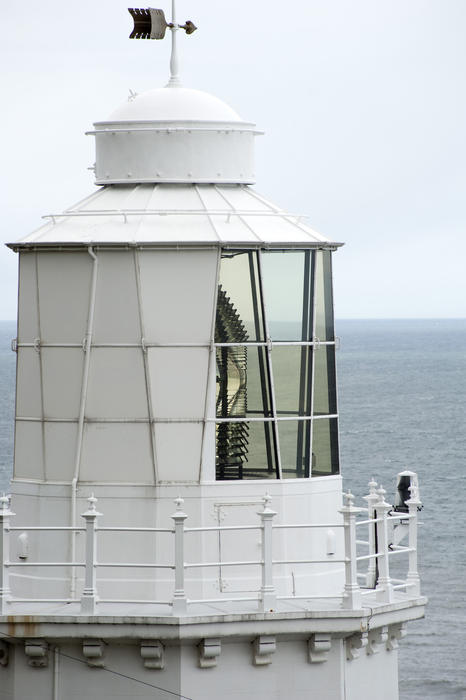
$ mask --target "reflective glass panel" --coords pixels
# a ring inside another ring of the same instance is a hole
[[[215,342],[238,342],[264,340],[262,305],[258,273],[257,256],[256,251],[222,251],[217,306]]]
[[[216,413],[218,418],[266,417],[271,416],[270,391],[265,347],[238,346],[220,347],[216,348],[217,364],[217,390]],[[244,421],[217,423],[217,479],[235,479],[276,478],[276,447],[272,422]]]
[[[305,478],[309,476],[310,441],[311,433],[311,421],[277,421],[278,428],[282,473],[282,478]]]
[[[216,414],[218,418],[256,416],[271,416],[269,381],[265,355],[266,349],[262,346],[240,346],[216,347],[217,377]]]
[[[315,335],[321,340],[334,340],[333,312],[332,283],[331,258],[330,251],[316,251],[316,322]]]
[[[264,295],[269,333],[273,340],[286,340],[290,341],[309,340],[312,335],[312,251],[267,251],[262,253],[261,262],[263,281]]]
[[[338,439],[337,418],[331,419],[318,419],[313,421],[312,442],[312,467],[311,472],[312,476],[322,476],[339,473]]]
[[[312,355],[312,348],[308,346],[274,346],[271,353],[274,383],[277,416],[290,415],[311,415],[311,386],[310,379]]]
[[[319,346],[315,348],[314,373],[314,400],[313,415],[325,415],[337,413],[336,398],[335,356],[335,347],[333,346]]]
[[[255,421],[251,422],[225,422],[216,425],[216,480],[277,478],[276,448],[272,422]]]

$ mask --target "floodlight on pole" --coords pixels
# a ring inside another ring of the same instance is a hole
[[[170,79],[166,87],[174,87],[180,86],[178,63],[178,58],[176,44],[176,32],[180,29],[184,29],[188,35],[193,33],[197,28],[191,20],[187,20],[183,25],[176,23],[176,5],[175,0],[172,0],[172,21],[167,23],[163,9],[147,8],[148,9],[132,8],[127,8],[134,21],[134,27],[129,37],[132,39],[152,39],[159,40],[164,39],[167,27],[171,30],[172,38],[172,46],[170,64]]]

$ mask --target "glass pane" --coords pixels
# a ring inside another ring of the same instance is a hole
[[[257,416],[271,416],[269,382],[266,361],[266,347],[249,347],[242,345],[237,346],[221,347],[216,347],[217,380],[216,414],[218,418]]]
[[[311,427],[311,421],[278,421],[278,427],[280,450],[282,473],[282,478],[300,478],[309,476],[310,435]]]
[[[273,340],[286,340],[291,341],[312,339],[312,251],[289,251],[268,251],[262,253],[261,262],[265,303],[269,333]]]
[[[275,441],[273,435],[273,424],[269,422],[254,421],[248,422],[221,423],[216,425],[217,437],[216,476],[217,480],[277,478]]]
[[[221,262],[217,306],[215,342],[238,342],[264,340],[262,307],[257,262],[257,255],[255,251],[241,252],[233,251],[229,252],[223,251]]]
[[[313,421],[312,456],[312,463],[311,476],[323,476],[340,472],[339,471],[338,442],[338,437],[337,419],[319,419]]]
[[[324,415],[333,414],[337,413],[336,398],[335,354],[335,346],[318,346],[315,350],[314,381],[314,402],[313,415]]]
[[[316,324],[315,335],[321,340],[334,340],[333,309],[332,284],[331,257],[330,251],[316,251]]]
[[[266,349],[262,347],[248,347],[239,345],[234,347],[217,347],[217,418],[269,417],[271,413],[269,380],[266,359]],[[272,423],[258,421],[250,422],[246,421],[225,422],[217,425],[217,479],[239,479],[276,478],[276,447]]]
[[[311,401],[311,385],[310,381],[312,350],[309,346],[274,346],[272,352],[272,363],[277,415],[310,415]]]

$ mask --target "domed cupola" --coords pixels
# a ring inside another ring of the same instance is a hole
[[[217,98],[205,92],[181,87],[174,87],[170,85],[164,88],[151,90],[131,97],[104,121],[96,122],[94,134],[96,138],[96,184],[153,183],[228,183],[249,184],[254,182],[253,138],[257,132],[253,123],[243,121],[233,109]]]

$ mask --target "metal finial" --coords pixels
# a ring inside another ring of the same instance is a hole
[[[87,500],[89,504],[89,511],[93,511],[92,512],[96,511],[96,504],[98,499],[94,496],[94,493],[92,493],[90,497]]]
[[[134,20],[134,27],[129,38],[144,39],[155,39],[159,40],[164,39],[167,27],[171,30],[172,37],[172,41],[170,65],[170,77],[167,87],[177,87],[181,85],[179,77],[179,67],[176,40],[176,34],[179,29],[184,29],[187,34],[192,34],[197,28],[191,20],[187,20],[183,25],[177,24],[176,19],[176,0],[172,0],[172,21],[168,23],[165,18],[164,10],[160,9],[150,8],[145,9],[127,8]]]

